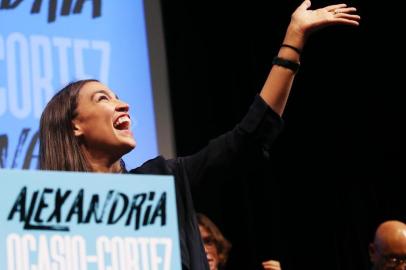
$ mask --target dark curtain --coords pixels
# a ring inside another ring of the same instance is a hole
[[[374,3],[370,1],[351,1],[346,3],[357,7],[362,18],[361,27],[335,26],[314,33],[308,42],[301,57],[301,68],[296,78],[284,117],[285,129],[274,145],[269,160],[253,162],[252,166],[240,166],[234,175],[216,177],[195,196],[196,208],[210,217],[220,228],[233,245],[227,269],[261,269],[260,261],[273,258],[282,261],[282,269],[369,269],[368,245],[378,224],[384,220],[395,219],[406,221],[405,187],[406,135],[403,126],[406,114],[404,79],[405,47],[399,37],[404,34],[401,11],[396,2]],[[260,91],[271,66],[271,62],[278,50],[291,14],[300,1],[161,1],[162,5],[171,95],[178,155],[188,155],[207,145],[208,140],[230,129],[243,117],[255,94]],[[339,2],[312,1],[312,9]]]

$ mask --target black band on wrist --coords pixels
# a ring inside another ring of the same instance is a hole
[[[273,60],[272,63],[273,65],[277,65],[291,70],[295,73],[297,72],[300,66],[300,63],[289,60],[276,56]]]
[[[291,49],[295,51],[300,55],[302,52],[299,48],[296,47],[288,44],[282,44],[281,47],[286,47]]]

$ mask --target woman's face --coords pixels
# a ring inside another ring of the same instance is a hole
[[[218,251],[216,245],[215,240],[213,237],[206,228],[200,225],[199,226],[200,234],[203,241],[204,247],[209,264],[210,270],[217,270],[218,268],[219,260]]]
[[[90,154],[98,156],[102,155],[107,155],[115,158],[119,158],[130,151],[136,146],[136,142],[131,131],[131,122],[129,114],[129,105],[119,100],[117,96],[106,86],[98,82],[87,82],[79,92],[77,110],[77,115],[73,121],[75,136],[81,137],[84,147]]]

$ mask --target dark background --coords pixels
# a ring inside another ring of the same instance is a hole
[[[377,224],[387,219],[406,220],[405,187],[406,136],[404,127],[406,112],[404,86],[405,44],[400,41],[405,32],[401,9],[387,1],[380,3],[372,1],[351,1],[346,3],[357,7],[362,18],[360,27],[336,26],[327,28],[313,34],[307,44],[301,58],[302,65],[298,74],[284,115],[285,129],[274,145],[269,160],[260,162],[250,170],[243,169],[227,179],[215,179],[194,196],[197,210],[206,213],[220,228],[233,245],[227,269],[261,270],[260,262],[271,258],[280,260],[284,269],[370,269],[367,248]],[[172,1],[161,1],[162,6],[177,150],[177,155],[188,155],[205,146],[210,139],[230,129],[243,117],[254,97],[261,89],[271,66],[272,57],[277,53],[291,14],[301,1]],[[331,1],[312,1],[312,9],[339,2]]]

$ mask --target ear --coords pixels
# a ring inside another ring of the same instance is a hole
[[[76,120],[72,120],[72,127],[74,132],[74,136],[79,137],[83,135],[83,130],[82,132],[81,126],[78,120],[74,119]]]

